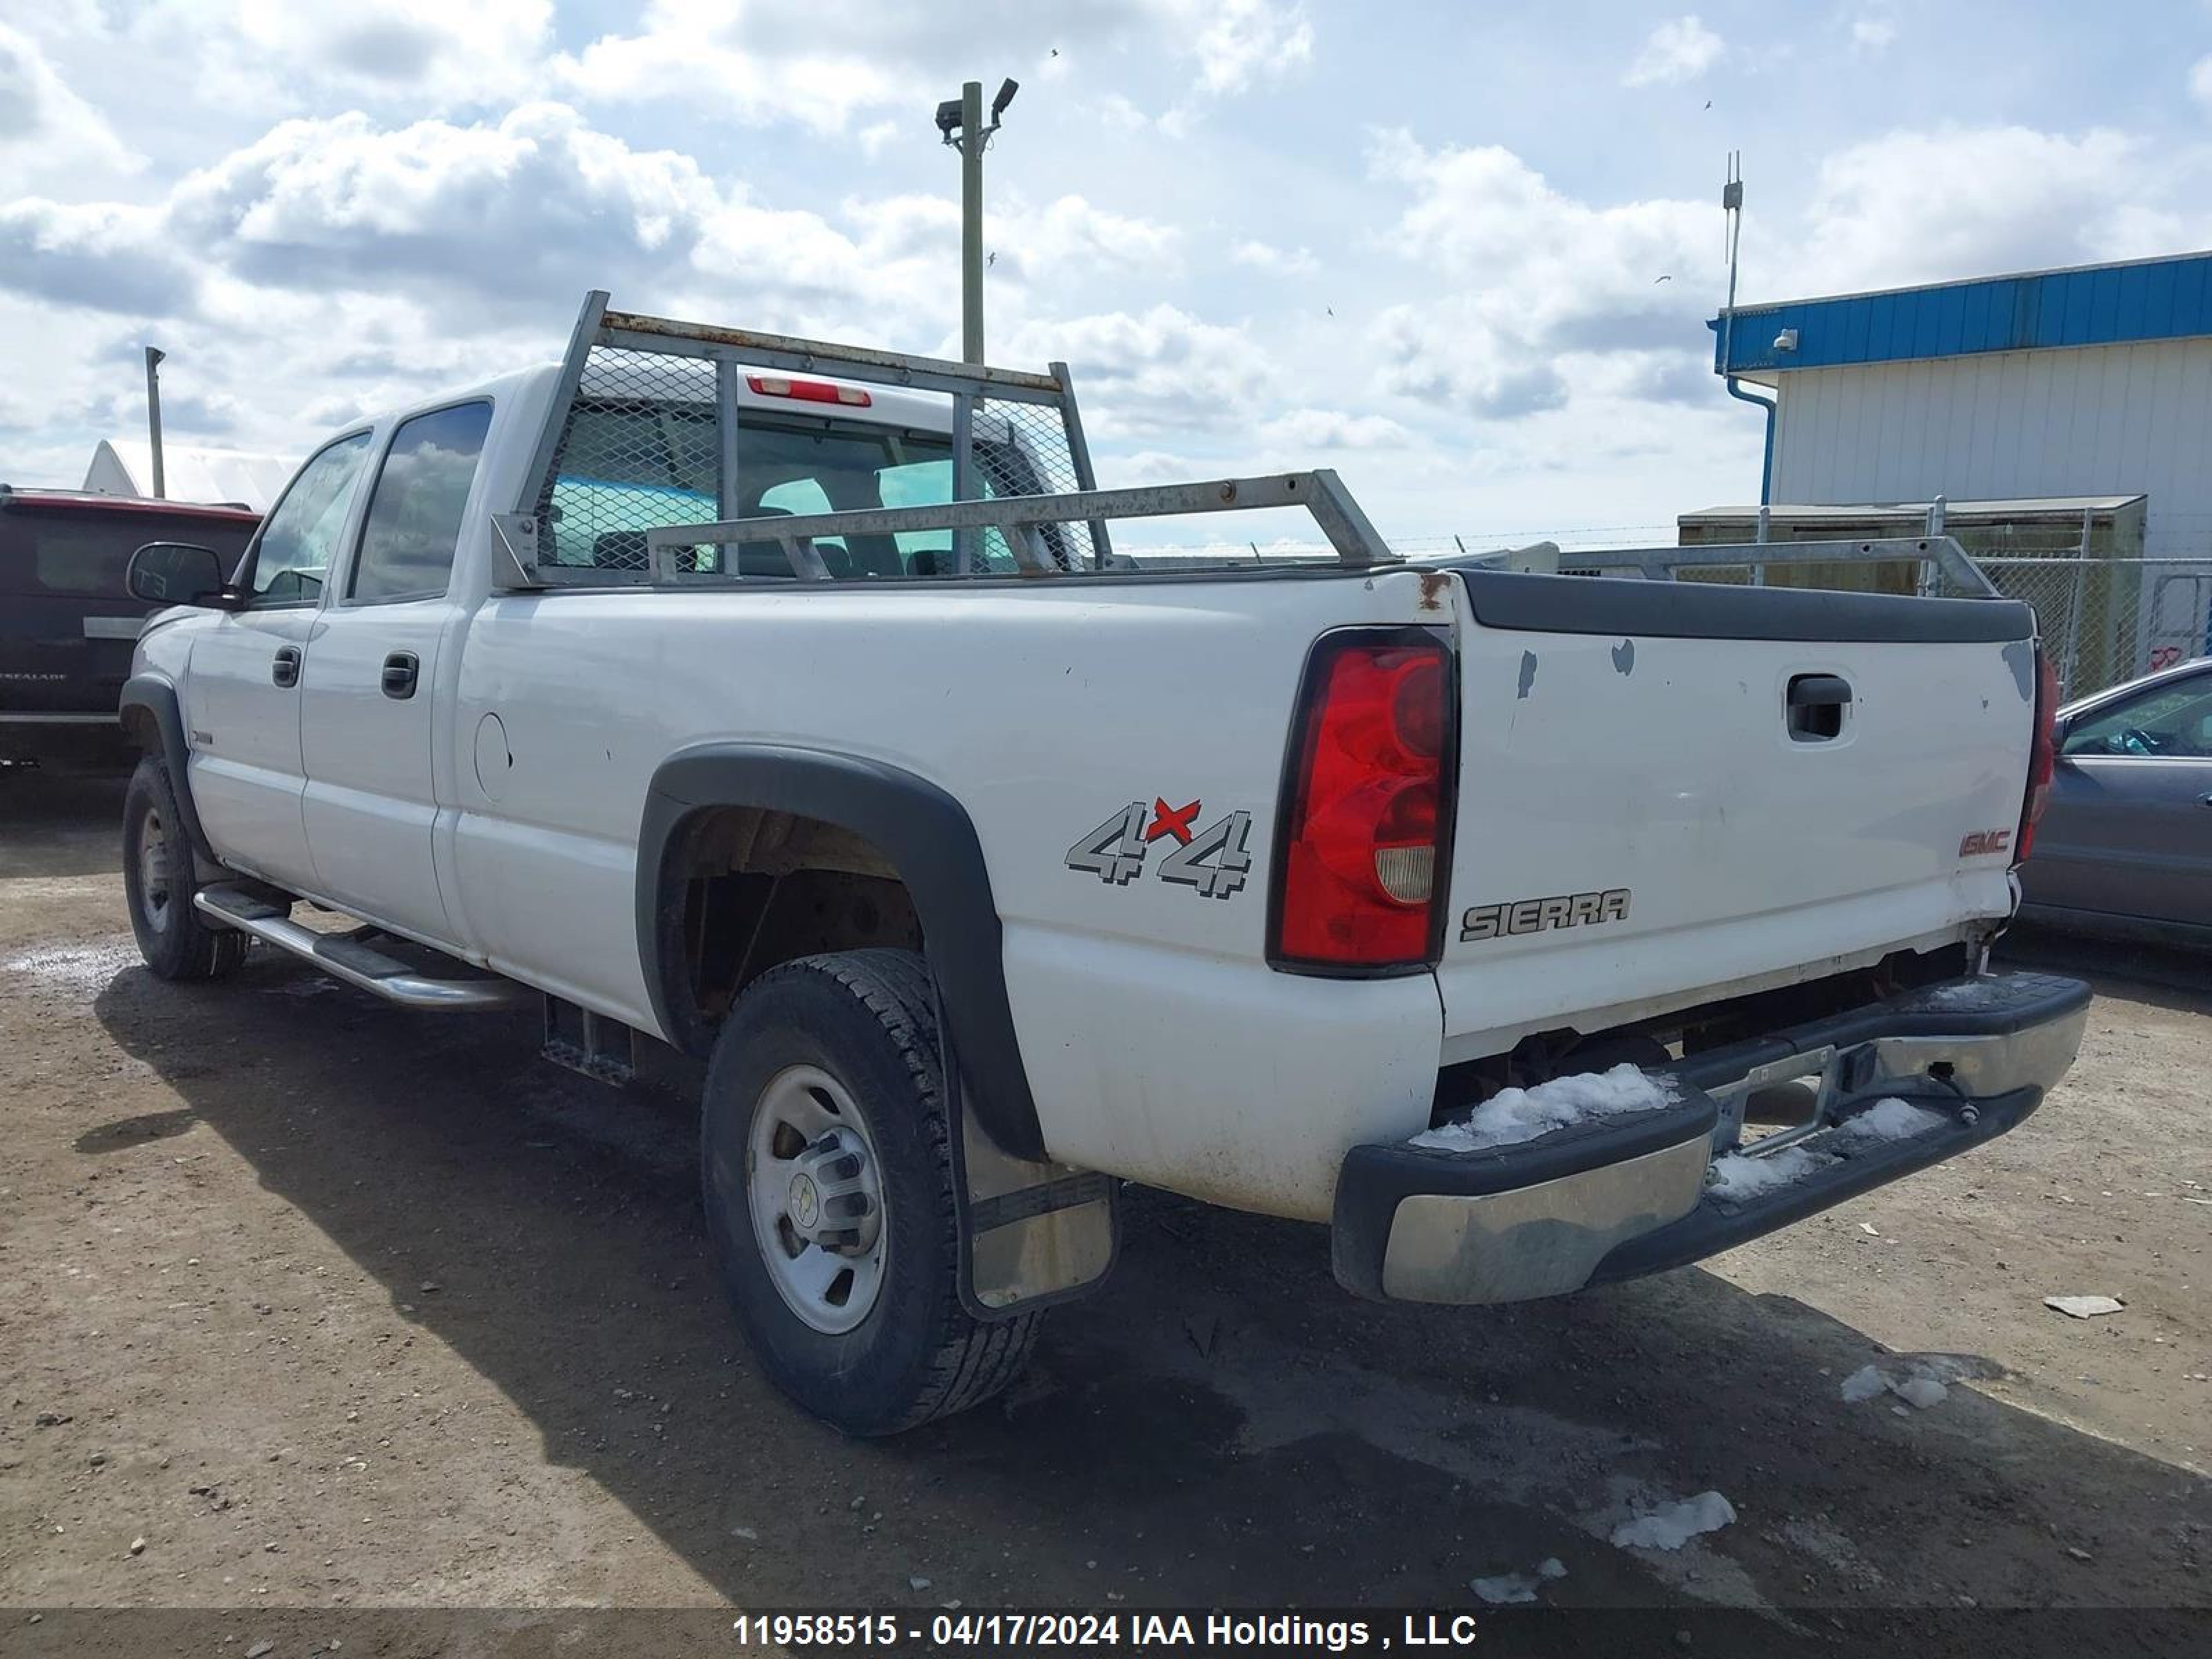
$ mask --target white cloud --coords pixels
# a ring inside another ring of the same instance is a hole
[[[1243,326],[1208,322],[1164,302],[1140,313],[1118,311],[1055,320],[1029,319],[1008,332],[1003,352],[994,346],[993,356],[1012,362],[1063,360],[1079,367],[1091,435],[1245,428],[1273,404],[1278,390],[1275,363]]]
[[[2187,85],[2190,94],[2197,102],[2208,107],[2212,107],[2212,54],[2197,59],[2189,72]]]
[[[1593,361],[1644,353],[1698,354],[1708,294],[1694,275],[1711,267],[1716,214],[1705,204],[1663,198],[1598,207],[1559,191],[1512,151],[1496,146],[1427,151],[1403,132],[1380,136],[1370,153],[1376,177],[1404,187],[1411,197],[1393,232],[1392,245],[1422,270],[1433,297],[1385,308],[1376,326],[1385,389],[1427,399],[1445,398],[1487,416],[1511,416],[1565,404],[1577,368]]]
[[[319,93],[418,113],[505,105],[543,92],[537,69],[551,43],[552,5],[549,0],[349,0],[341,4],[301,3],[301,0],[155,0],[121,26],[131,36],[190,67],[200,94],[281,112],[307,107]]]
[[[1704,74],[1722,55],[1725,46],[1720,36],[1705,27],[1696,15],[1688,15],[1656,27],[1622,76],[1622,84],[1631,87],[1686,82]]]
[[[1309,248],[1303,246],[1287,250],[1260,240],[1245,240],[1231,249],[1231,258],[1235,263],[1277,275],[1300,276],[1311,274],[1318,270],[1318,262]]]
[[[1198,23],[1195,47],[1200,70],[1200,83],[1208,93],[1241,92],[1257,78],[1278,79],[1303,70],[1311,60],[1315,36],[1302,6],[1275,3],[1273,0],[1202,0],[1197,4],[1171,4],[1161,7],[1171,24]]]
[[[2212,222],[2189,178],[2202,159],[2154,153],[2138,138],[2105,128],[2071,137],[2015,125],[1893,132],[1845,149],[1824,161],[1807,205],[1808,227],[1796,249],[1779,262],[1780,286],[1794,292],[1837,292],[2136,257],[2203,245]]]
[[[609,33],[550,63],[552,84],[577,102],[678,102],[754,125],[787,119],[825,132],[842,131],[861,113],[911,104],[940,83],[948,93],[973,70],[976,43],[987,40],[1002,58],[1041,64],[1036,72],[1057,80],[1074,52],[1139,52],[1183,63],[1200,93],[1225,96],[1300,72],[1311,60],[1315,37],[1303,5],[1286,0],[1071,0],[1048,8],[1024,0],[965,0],[951,19],[939,9],[882,5],[879,0],[808,0],[807,3],[727,4],[727,0],[651,0],[635,29]],[[1135,125],[1136,107],[1111,93],[1100,101],[1109,120]]]
[[[1339,410],[1305,408],[1291,410],[1261,425],[1258,434],[1265,444],[1295,448],[1337,449],[1373,449],[1401,447],[1413,441],[1413,434],[1397,421],[1376,414],[1356,415]]]
[[[144,161],[123,144],[103,116],[68,86],[38,45],[22,33],[0,23],[0,151],[19,190],[33,176],[63,178],[82,184],[86,171],[131,173],[144,166]]]
[[[1898,33],[1895,22],[1886,17],[1870,15],[1853,19],[1850,27],[1850,40],[1855,50],[1868,53],[1880,52],[1893,44]]]

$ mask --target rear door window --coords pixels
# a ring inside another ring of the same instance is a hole
[[[440,596],[447,592],[467,503],[490,420],[491,404],[479,401],[416,416],[401,424],[394,434],[374,487],[347,597],[355,603],[390,603]]]

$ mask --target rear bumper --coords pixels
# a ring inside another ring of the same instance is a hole
[[[1563,1128],[1529,1141],[1473,1152],[1434,1151],[1403,1144],[1356,1146],[1345,1159],[1336,1192],[1333,1228],[1334,1270],[1347,1289],[1371,1297],[1467,1304],[1528,1300],[1678,1267],[1758,1237],[2002,1134],[2029,1115],[2073,1062],[2086,1022],[2088,987],[2056,975],[2009,973],[1937,985],[1650,1071],[1672,1085],[1678,1099],[1662,1108]],[[1809,1123],[1758,1140],[1753,1156],[1739,1155],[1745,1101],[1754,1089],[1795,1080],[1817,1085],[1818,1110]],[[1857,1119],[1877,1103],[1893,1097],[1933,1115],[1901,1138],[1876,1138]],[[1757,1177],[1723,1182],[1712,1166],[1728,1157],[1723,1172]]]

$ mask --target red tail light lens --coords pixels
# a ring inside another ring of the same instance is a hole
[[[1302,690],[1277,845],[1269,959],[1279,966],[1361,972],[1419,969],[1434,962],[1438,955],[1454,768],[1455,709],[1448,643],[1432,629],[1352,630],[1324,637],[1310,658]]]
[[[2037,653],[2037,679],[2030,762],[2020,827],[2014,839],[2014,866],[2026,860],[2032,849],[2036,824],[2043,814],[2054,775],[2057,748],[2055,726],[2058,701],[2058,688],[2054,670],[2039,648]]]

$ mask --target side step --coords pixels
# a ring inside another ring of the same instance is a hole
[[[626,1024],[548,994],[544,996],[544,1040],[541,1051],[544,1058],[599,1081],[618,1087],[635,1079],[637,1067],[637,1033]]]
[[[495,976],[443,978],[425,975],[414,966],[383,953],[357,937],[319,933],[292,921],[283,911],[238,888],[219,885],[203,889],[195,896],[195,907],[216,921],[307,960],[337,978],[401,1006],[425,1012],[509,1011],[526,1006],[536,994],[516,982]]]

